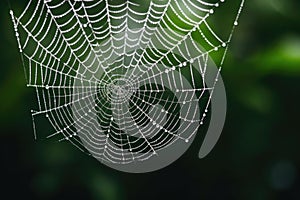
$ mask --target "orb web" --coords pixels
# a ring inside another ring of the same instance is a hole
[[[40,116],[46,118],[55,131],[46,138],[58,137],[60,141],[68,141],[81,150],[104,162],[122,164],[147,160],[154,156],[159,156],[162,151],[179,141],[189,145],[208,114],[210,102],[214,89],[214,84],[207,86],[206,73],[211,59],[218,67],[218,71],[215,75],[214,83],[218,81],[228,46],[231,40],[234,27],[238,25],[238,20],[244,4],[242,0],[234,10],[234,16],[228,36],[220,36],[214,29],[210,20],[227,1],[177,0],[147,0],[143,2],[136,0],[61,1],[57,0],[30,1],[19,17],[10,11],[20,52],[22,56],[28,86],[35,89],[37,100],[37,108],[32,111],[35,139],[37,137],[35,117]],[[213,54],[219,55],[213,59]]]

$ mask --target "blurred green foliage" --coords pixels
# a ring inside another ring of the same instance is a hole
[[[201,138],[197,138],[187,153],[172,165],[160,171],[147,174],[126,174],[109,169],[94,159],[83,154],[67,143],[58,143],[46,141],[34,141],[30,111],[36,102],[33,89],[27,88],[9,14],[9,7],[5,1],[0,1],[0,54],[1,58],[0,83],[1,161],[2,180],[1,191],[3,199],[110,199],[183,199],[240,199],[244,200],[287,199],[300,199],[299,151],[300,137],[299,133],[300,71],[300,2],[296,0],[281,1],[277,0],[248,0],[232,42],[222,73],[227,90],[228,100],[227,120],[221,139],[211,154],[204,159],[198,160],[197,155],[201,142]],[[25,1],[11,1],[16,8],[22,8]],[[231,14],[229,9],[224,15]]]

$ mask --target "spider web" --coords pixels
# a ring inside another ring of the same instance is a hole
[[[143,2],[136,0],[119,0],[79,1],[39,0],[29,2],[23,12],[17,17],[12,10],[10,12],[13,22],[19,49],[22,56],[28,86],[35,89],[38,106],[32,113],[35,139],[37,137],[35,120],[37,116],[45,117],[55,131],[46,138],[58,137],[60,141],[68,141],[81,150],[105,162],[121,164],[147,160],[178,141],[190,143],[207,116],[214,86],[206,87],[206,73],[209,61],[214,54],[219,55],[214,60],[219,67],[213,83],[217,82],[232,35],[234,27],[238,25],[238,19],[244,4],[243,0],[239,3],[229,35],[225,37],[219,36],[212,26],[209,20],[227,2],[221,1],[185,0],[148,0]]]

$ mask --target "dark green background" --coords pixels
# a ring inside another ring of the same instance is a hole
[[[66,143],[55,143],[47,141],[34,141],[30,111],[36,102],[34,90],[26,87],[25,79],[9,13],[9,7],[5,1],[0,1],[0,92],[1,180],[0,199],[106,199],[110,200],[119,199],[238,199],[246,200],[275,199],[300,199],[300,150],[299,120],[300,86],[300,0],[248,0],[233,39],[222,73],[225,82],[228,98],[228,107],[227,120],[220,140],[210,155],[201,160],[196,157],[202,140],[196,140],[184,156],[170,166],[159,171],[146,174],[126,174],[109,169],[91,157],[87,156]],[[21,1],[14,1],[16,5]]]

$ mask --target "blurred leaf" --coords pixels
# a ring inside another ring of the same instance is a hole
[[[286,37],[267,48],[263,50],[258,51],[254,56],[251,61],[252,66],[256,69],[261,72],[267,73],[271,73],[275,72],[281,74],[286,74],[291,75],[295,74],[300,75],[300,37],[289,36],[291,37]]]

